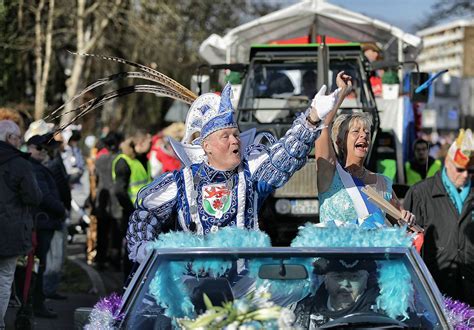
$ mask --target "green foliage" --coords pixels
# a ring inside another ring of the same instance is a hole
[[[294,328],[295,315],[290,310],[277,305],[270,301],[270,294],[267,288],[263,286],[258,288],[242,298],[223,303],[222,306],[214,306],[206,294],[203,294],[206,311],[192,320],[185,318],[176,320],[183,329],[221,329],[225,328],[232,329],[286,329],[290,330]]]

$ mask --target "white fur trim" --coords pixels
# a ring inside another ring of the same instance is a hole
[[[191,168],[187,167],[183,169],[184,184],[185,182],[186,198],[189,206],[193,205],[192,204],[191,195],[192,190],[195,189],[194,184],[192,172]],[[198,212],[193,214],[194,213],[188,212],[190,213],[191,221],[195,222],[196,228],[196,234],[201,235],[203,235],[203,228],[199,218]],[[196,207],[197,205],[197,201],[195,201]]]
[[[246,186],[244,170],[242,165],[239,166],[238,175],[239,175],[238,180],[239,180],[238,184],[238,188],[237,190],[238,194],[237,199],[238,205],[236,221],[236,226],[239,228],[244,228],[245,223],[244,221],[245,217],[245,213],[246,191]]]
[[[186,225],[182,210],[179,210],[178,213],[178,220],[180,224],[182,229],[186,232],[190,232],[189,228]]]
[[[257,208],[258,200],[258,195],[257,191],[254,191],[253,206],[253,211],[254,226],[254,230],[258,230],[259,229],[258,218],[258,212]]]

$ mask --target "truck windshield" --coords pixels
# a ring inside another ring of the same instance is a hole
[[[306,60],[297,62],[293,60],[273,62],[256,61],[251,65],[249,75],[241,95],[239,108],[241,117],[239,121],[256,121],[260,123],[271,123],[275,122],[288,123],[292,122],[296,114],[306,109],[309,105],[317,90],[317,61]],[[362,108],[366,103],[366,92],[363,87],[361,64],[357,58],[331,61],[328,77],[328,91],[336,90],[336,76],[338,72],[343,70],[353,78],[353,90],[343,103],[342,108]]]

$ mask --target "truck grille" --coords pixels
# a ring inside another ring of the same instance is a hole
[[[297,171],[285,185],[275,191],[274,196],[277,198],[314,198],[317,196],[316,165],[316,160],[313,158],[307,160],[307,163],[298,171]]]

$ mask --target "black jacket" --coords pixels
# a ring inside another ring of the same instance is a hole
[[[113,161],[117,155],[115,152],[100,156],[96,161],[95,170],[97,183],[96,190],[96,195],[94,211],[95,215],[99,218],[111,217],[115,219],[122,219],[122,210],[114,190],[114,181],[112,177],[112,165]]]
[[[49,169],[44,166],[39,162],[31,158],[30,160],[33,166],[33,171],[36,177],[38,184],[43,195],[43,197],[39,206],[33,209],[33,217],[37,230],[60,230],[66,214],[66,210],[60,198],[56,183]]]
[[[52,176],[56,183],[59,192],[60,198],[63,203],[64,207],[69,211],[71,210],[71,189],[69,181],[69,177],[67,173],[60,154],[58,154],[48,162],[46,166],[51,172]]]
[[[353,305],[345,309],[337,311],[332,311],[328,309],[327,304],[329,295],[323,283],[314,296],[309,296],[298,302],[294,312],[296,316],[296,324],[300,326],[304,329],[317,328],[331,320],[337,319],[349,314],[367,312],[372,312],[376,311],[376,299],[379,294],[379,288],[375,284],[366,290]]]
[[[31,248],[31,233],[33,225],[31,210],[32,206],[39,205],[42,196],[28,159],[30,154],[23,153],[7,143],[0,140],[0,257],[7,257],[27,254]]]
[[[471,190],[463,206],[461,214],[459,214],[443,185],[441,177],[442,170],[434,176],[418,183],[410,188],[404,201],[404,207],[414,213],[417,223],[425,229],[425,235],[422,256],[441,292],[447,295],[474,305],[474,182],[471,182]]]
[[[116,197],[122,209],[122,215],[126,222],[134,210],[134,206],[130,199],[130,197],[128,194],[128,188],[130,180],[131,173],[131,169],[127,163],[124,159],[119,159],[115,165],[115,175],[116,173],[113,189]]]

